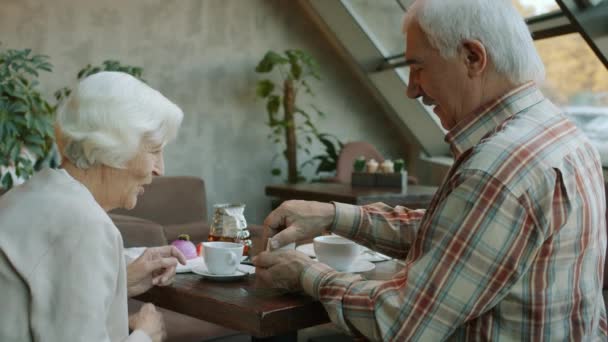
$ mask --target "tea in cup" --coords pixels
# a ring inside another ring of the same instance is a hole
[[[320,262],[324,263],[338,271],[345,271],[349,268],[356,258],[361,253],[360,246],[355,242],[339,236],[332,235],[330,236],[321,236],[314,238],[313,243],[315,254],[317,258]]]
[[[240,264],[243,253],[244,246],[240,243],[224,242],[203,242],[203,257],[209,273],[216,275],[233,275],[237,270],[239,264]]]

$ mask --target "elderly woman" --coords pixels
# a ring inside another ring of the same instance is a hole
[[[183,116],[180,109],[158,92],[127,74],[114,72],[103,72],[88,77],[81,82],[57,114],[58,143],[64,157],[63,170],[44,169],[23,185],[12,190],[0,198],[0,303],[3,313],[0,317],[0,341],[161,341],[164,334],[162,317],[151,304],[147,304],[129,320],[127,315],[127,296],[142,293],[154,285],[165,285],[171,281],[178,259],[185,264],[183,255],[170,247],[149,249],[130,265],[127,276],[121,235],[106,213],[113,208],[133,208],[152,177],[163,173],[163,146],[175,136]],[[134,332],[129,335],[129,321]]]

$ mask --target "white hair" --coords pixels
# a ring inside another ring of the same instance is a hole
[[[99,164],[117,168],[124,168],[127,162],[136,156],[144,144],[163,145],[175,137],[183,117],[183,113],[181,109],[158,92],[129,74],[118,72],[100,72],[87,77],[81,81],[58,110],[56,123],[62,135],[64,147],[61,154],[82,170]]]
[[[464,40],[478,40],[483,44],[497,72],[516,84],[520,84],[528,81],[543,82],[545,77],[544,65],[537,52],[527,25],[510,0],[417,0],[409,7],[404,18],[404,31],[413,21],[417,22],[433,47],[437,49],[443,58],[455,57]]]

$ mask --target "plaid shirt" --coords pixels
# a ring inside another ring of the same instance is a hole
[[[455,162],[426,212],[399,207],[391,208],[380,203],[359,207],[337,203],[333,231],[382,252],[405,260],[404,268],[389,281],[368,281],[357,275],[336,272],[319,262],[307,267],[300,277],[305,291],[323,303],[332,321],[351,333],[374,340],[469,341],[489,340],[512,341],[606,340],[606,314],[601,290],[606,243],[605,201],[602,171],[598,154],[581,132],[550,103],[531,82],[478,110],[459,124],[445,136],[455,156]]]

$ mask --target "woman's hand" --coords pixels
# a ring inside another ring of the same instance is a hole
[[[146,249],[143,254],[132,262],[127,267],[127,285],[129,297],[135,296],[145,292],[155,285],[160,286],[166,286],[172,284],[176,268],[178,262],[184,265],[186,264],[186,259],[182,253],[174,246],[164,246],[160,247],[151,247]]]
[[[166,334],[163,317],[161,313],[157,311],[154,305],[146,302],[141,308],[140,311],[134,314],[129,317],[129,327],[133,330],[140,330],[147,334],[151,338],[153,342],[160,342],[164,340]]]

